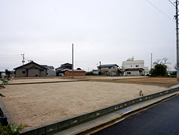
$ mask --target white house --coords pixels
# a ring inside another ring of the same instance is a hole
[[[140,76],[149,74],[149,70],[148,67],[144,67],[144,60],[134,60],[134,58],[131,58],[127,59],[127,61],[123,61],[122,64],[122,68],[124,72],[124,76]]]

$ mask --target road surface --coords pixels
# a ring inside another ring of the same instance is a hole
[[[141,112],[131,116],[122,121],[111,126],[95,133],[92,135],[179,135],[179,96],[175,96],[177,97],[172,98],[153,107]]]

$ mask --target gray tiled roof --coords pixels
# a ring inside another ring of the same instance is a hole
[[[142,68],[129,68],[125,69],[125,71],[141,71],[145,69]]]
[[[40,65],[42,66],[49,69],[54,69],[54,67],[52,66],[44,65]]]
[[[101,68],[110,67],[116,66],[119,67],[117,64],[108,64],[104,65],[98,66],[98,68],[101,67]]]

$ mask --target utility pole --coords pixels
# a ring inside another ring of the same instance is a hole
[[[100,69],[100,76],[102,74],[101,71],[101,61],[99,61]]]
[[[72,42],[72,78],[74,78],[74,44]]]
[[[176,44],[177,58],[177,81],[179,84],[179,38],[178,40],[179,37],[178,32],[179,34],[178,29],[179,31],[178,26],[178,0],[176,0],[175,5],[176,3],[175,7],[176,5],[176,15],[174,16],[176,21]]]
[[[22,59],[23,66],[25,62],[25,58],[24,55],[26,54],[20,54],[23,56],[23,61]]]
[[[152,52],[151,54],[151,70],[152,68]]]

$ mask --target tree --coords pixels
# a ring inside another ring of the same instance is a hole
[[[5,74],[9,77],[10,77],[11,71],[10,72],[7,68],[5,71]]]
[[[155,68],[151,69],[151,76],[167,76],[168,74],[167,69],[169,69],[169,66],[168,65],[172,63],[166,61],[169,59],[165,58],[162,58],[164,59],[160,59],[153,63],[154,67]]]
[[[168,75],[167,72],[167,66],[162,64],[158,64],[153,67],[155,68],[151,70],[151,75],[154,76],[167,76]]]

